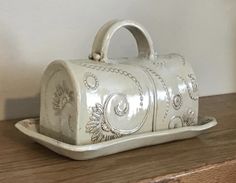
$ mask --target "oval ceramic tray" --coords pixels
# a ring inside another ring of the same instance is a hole
[[[75,145],[67,144],[44,135],[39,132],[39,120],[35,118],[36,119],[28,119],[20,121],[16,123],[15,127],[26,135],[30,137],[37,142],[57,153],[75,160],[85,160],[116,153],[129,150],[152,145],[159,144],[171,141],[185,139],[194,137],[200,134],[206,130],[211,128],[217,124],[216,119],[212,117],[206,117],[202,118],[199,118],[199,126],[191,126],[155,132],[152,132],[128,136],[108,141],[95,144],[83,145]]]

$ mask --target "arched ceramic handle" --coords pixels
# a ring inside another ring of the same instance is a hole
[[[109,62],[108,55],[108,50],[110,41],[115,32],[119,30],[119,29],[123,27],[130,31],[134,37],[137,43],[138,51],[138,57],[140,58],[144,58],[153,60],[154,56],[154,54],[153,43],[149,34],[141,25],[133,21],[127,20],[120,21],[118,20],[114,20],[107,23],[101,27],[96,36],[93,44],[92,51],[89,57],[91,59],[95,61],[98,61]]]

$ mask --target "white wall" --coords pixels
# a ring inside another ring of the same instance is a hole
[[[209,95],[236,92],[236,0],[43,0],[0,0],[0,120],[6,118],[16,118],[39,115],[39,102],[38,98],[40,78],[47,64],[56,59],[87,58],[89,53],[94,36],[99,27],[108,20],[116,18],[123,19],[132,19],[137,21],[144,25],[149,31],[152,37],[158,52],[162,54],[172,52],[176,52],[185,56],[186,60],[192,63],[199,82],[201,95]],[[134,40],[125,32],[120,35],[116,35],[113,41],[111,54],[114,56],[121,55],[129,56],[135,54],[135,47]],[[125,37],[128,39],[121,39]]]

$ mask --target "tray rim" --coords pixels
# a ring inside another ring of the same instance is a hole
[[[48,148],[60,154],[76,160],[83,160],[116,153],[129,150],[156,144],[161,144],[166,142],[184,139],[190,138],[194,137],[198,135],[202,132],[211,128],[218,124],[214,117],[205,117],[198,120],[209,120],[205,123],[197,126],[190,126],[172,129],[165,130],[161,130],[156,132],[149,132],[141,134],[136,134],[123,137],[107,141],[94,144],[80,145],[74,145],[63,142],[47,136],[42,134],[38,131],[36,127],[39,125],[39,118],[34,118],[26,119],[19,121],[14,126],[25,135],[31,137],[35,141]],[[127,148],[120,148],[121,150],[118,149],[113,152],[109,153],[105,152],[107,148],[113,147],[114,148],[120,145],[126,146],[131,143],[134,143],[140,140],[146,141],[150,140],[150,141],[154,138],[163,138],[161,137],[167,138],[171,136],[170,140],[161,140],[161,142],[148,142],[146,146],[144,141],[144,145],[134,145],[134,147]],[[33,125],[36,129],[32,129],[32,127],[27,127],[23,125],[23,123]],[[103,155],[101,153],[95,154],[99,151],[104,151]],[[77,155],[69,153],[78,153],[78,157],[74,157]],[[86,156],[84,156],[84,153],[90,153]],[[176,136],[176,139],[173,140],[173,136]],[[68,153],[64,152],[62,151],[70,152]],[[81,154],[84,157],[80,157]]]

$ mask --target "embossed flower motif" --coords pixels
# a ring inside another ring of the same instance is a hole
[[[101,104],[97,103],[94,108],[93,106],[92,109],[92,117],[91,115],[90,120],[95,121],[99,121],[101,124],[102,130],[109,132],[110,131],[108,127],[105,122],[104,117],[103,106]]]
[[[72,90],[71,92],[67,86],[65,81],[63,81],[62,84],[59,84],[56,86],[56,90],[54,94],[53,101],[53,109],[58,113],[60,113],[64,108],[67,103],[71,103],[73,100],[74,95]]]
[[[187,110],[187,111],[182,117],[183,126],[194,126],[195,124],[195,115],[194,111],[193,111],[190,109]]]
[[[109,140],[114,139],[120,137],[120,135],[112,132],[111,131],[109,127],[107,125],[104,118],[104,110],[102,105],[98,103],[97,102],[93,108],[92,106],[92,114],[89,119],[89,121],[86,126],[86,132],[92,134],[91,139],[91,141],[94,143]]]
[[[183,127],[188,126],[193,126],[197,124],[195,121],[195,115],[194,111],[191,110],[193,109],[188,109],[186,113],[185,113],[181,116],[173,116],[169,123],[168,128],[171,129]]]

